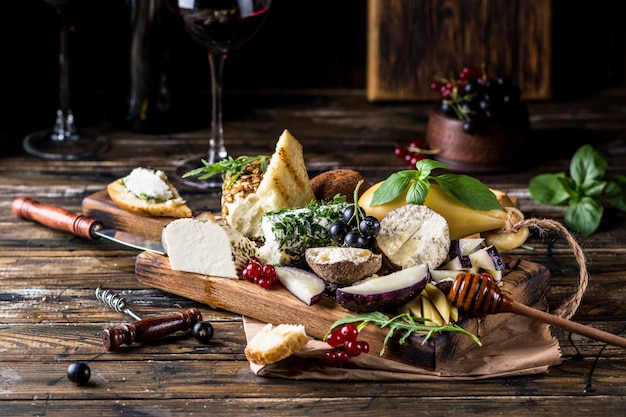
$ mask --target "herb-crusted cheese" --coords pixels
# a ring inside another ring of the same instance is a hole
[[[167,201],[173,204],[180,204],[181,200],[172,190],[168,183],[166,174],[160,170],[155,170],[139,167],[132,170],[127,176],[122,179],[124,186],[134,195],[145,200],[153,200],[161,202]]]
[[[296,265],[303,261],[306,249],[314,247],[321,247],[331,245],[331,240],[329,230],[331,224],[342,219],[342,213],[349,203],[335,203],[312,203],[303,208],[282,210],[278,212],[271,212],[264,215],[262,219],[262,225],[265,241],[264,245],[259,249],[259,255],[265,262],[278,265]]]
[[[247,238],[229,226],[224,226],[209,220],[200,220],[189,218],[174,220],[166,226],[163,233],[163,243],[166,245],[170,263],[172,269],[212,276],[237,279],[241,277],[241,272],[245,266],[257,253],[256,246]]]

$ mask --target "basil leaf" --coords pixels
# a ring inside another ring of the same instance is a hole
[[[570,165],[570,175],[577,185],[584,189],[588,188],[593,181],[599,180],[604,176],[608,162],[604,156],[594,149],[591,145],[587,144],[578,149],[572,158]]]
[[[414,181],[409,188],[406,198],[406,202],[410,204],[423,205],[426,199],[428,192],[430,188],[430,183],[427,181]]]
[[[573,229],[579,232],[584,236],[588,236],[595,232],[599,226],[603,213],[603,207],[595,200],[589,197],[583,197],[579,201],[571,203],[564,217],[564,222]]]
[[[401,195],[417,172],[410,170],[403,170],[392,174],[383,182],[379,188],[374,191],[371,202],[371,206],[381,205],[392,201]]]
[[[606,185],[606,181],[594,180],[592,181],[587,181],[587,182],[582,191],[584,195],[591,197],[595,197],[600,195],[603,191]]]
[[[439,168],[449,168],[449,165],[435,160],[427,159],[422,159],[416,163],[416,170],[420,174],[414,179],[419,180],[423,180],[428,178],[433,170]]]
[[[529,183],[529,191],[531,198],[543,204],[552,205],[557,205],[566,203],[570,196],[561,183],[560,178],[566,178],[566,173],[558,173],[556,174],[541,174],[531,179]]]
[[[626,212],[626,176],[620,175],[616,175],[609,180],[606,187],[604,191],[604,196],[607,201],[615,207],[620,210]]]
[[[439,184],[446,193],[459,202],[473,209],[482,210],[503,209],[495,195],[488,187],[477,179],[466,175],[450,174],[443,174],[432,178]]]
[[[572,178],[565,176],[561,177],[558,177],[559,182],[567,194],[574,200],[578,200],[580,196],[579,191],[575,182]]]

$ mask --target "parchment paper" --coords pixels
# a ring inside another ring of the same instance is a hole
[[[312,340],[298,353],[277,363],[263,366],[250,363],[251,371],[260,376],[293,379],[335,380],[405,380],[418,381],[447,380],[467,380],[546,373],[549,367],[561,363],[561,354],[558,340],[552,336],[548,325],[517,315],[511,315],[511,318],[495,331],[482,337],[483,347],[477,346],[464,354],[444,363],[438,363],[435,370],[421,368],[379,357],[379,352],[370,352],[350,359],[348,363],[341,367],[327,366],[322,358],[329,347],[324,341]],[[266,324],[244,317],[244,329],[248,342]],[[545,302],[541,301],[535,308],[545,309]]]

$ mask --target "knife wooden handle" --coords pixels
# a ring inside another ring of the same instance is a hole
[[[148,318],[131,323],[123,325],[117,328],[108,328],[103,330],[102,335],[102,340],[103,344],[107,350],[112,351],[116,349],[123,344],[131,345],[131,343],[157,340],[178,331],[186,330],[191,328],[198,322],[202,321],[202,316],[199,310],[195,308],[191,308],[183,312],[178,312],[167,315]]]
[[[94,240],[99,237],[92,232],[103,227],[100,222],[82,215],[74,213],[60,207],[42,204],[37,201],[24,197],[17,197],[12,204],[12,210],[15,215],[21,218],[35,221],[54,229],[72,233],[77,236]]]

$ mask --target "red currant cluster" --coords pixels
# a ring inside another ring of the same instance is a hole
[[[436,151],[424,149],[425,146],[424,141],[418,138],[414,138],[409,142],[408,146],[397,145],[394,150],[395,156],[401,159],[404,159],[408,165],[411,169],[415,169],[416,164],[421,160],[426,158],[430,155],[438,152]]]
[[[326,342],[334,349],[325,354],[325,361],[331,365],[341,365],[349,360],[350,357],[355,357],[363,353],[369,353],[369,344],[365,341],[361,341],[357,340],[359,332],[355,324],[348,323],[331,331],[326,338]]]
[[[468,81],[475,81],[482,82],[486,77],[484,67],[479,68],[471,66],[464,66],[456,79],[439,79],[431,81],[431,90],[440,92],[443,99],[448,99],[452,98],[456,91],[458,94],[459,89],[462,89]]]
[[[274,266],[269,264],[264,265],[258,261],[250,261],[246,266],[242,272],[242,275],[245,280],[257,284],[263,288],[267,289],[279,283]]]

